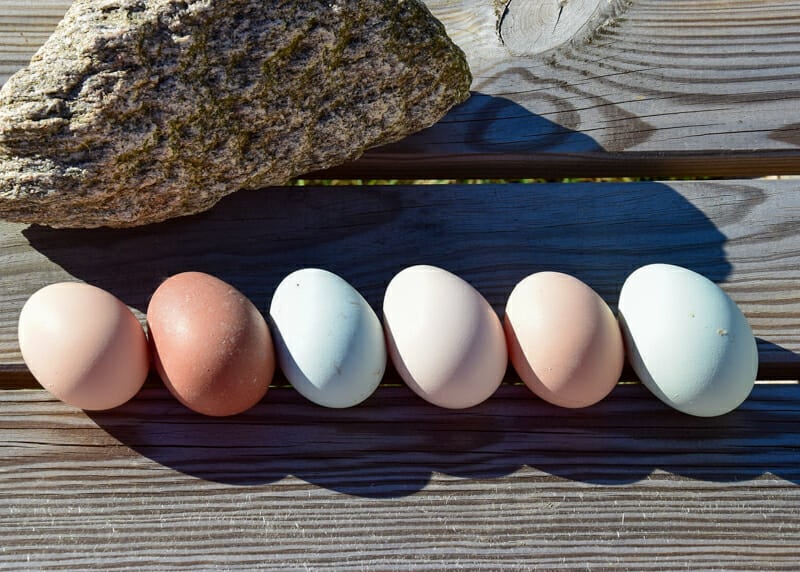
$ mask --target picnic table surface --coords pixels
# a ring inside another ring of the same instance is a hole
[[[204,214],[134,229],[59,230],[0,221],[0,569],[314,569],[467,569],[796,570],[800,541],[800,201],[796,180],[763,179],[766,175],[800,174],[800,3],[788,0],[640,0],[566,3],[560,21],[544,2],[427,1],[466,53],[474,73],[473,96],[432,128],[315,177],[400,180],[394,185],[296,186],[235,193]],[[58,402],[37,385],[22,361],[16,338],[17,316],[27,297],[50,282],[85,281],[115,293],[143,320],[150,294],[163,279],[184,269],[209,272],[235,285],[265,313],[274,288],[292,270],[313,265],[336,272],[356,287],[379,313],[386,284],[396,272],[414,263],[439,265],[467,279],[501,312],[516,281],[538,270],[558,270],[582,278],[616,310],[620,287],[631,270],[651,262],[667,262],[694,269],[718,283],[742,308],[757,338],[760,366],[754,392],[736,412],[712,419],[691,418],[661,404],[626,370],[618,387],[600,404],[581,410],[558,409],[534,397],[510,371],[499,391],[484,404],[461,412],[436,408],[417,397],[391,371],[378,391],[359,407],[339,411],[314,406],[278,377],[261,404],[230,419],[203,417],[182,407],[153,376],[133,401],[109,412],[85,412]],[[67,0],[0,0],[0,83],[29,59],[68,8]],[[420,179],[581,179],[598,176],[647,177],[636,181],[413,184]]]

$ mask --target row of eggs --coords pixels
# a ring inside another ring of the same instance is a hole
[[[687,268],[655,263],[635,270],[626,280],[619,296],[619,319],[600,296],[579,279],[559,272],[539,272],[519,281],[509,296],[502,321],[479,291],[453,273],[424,264],[403,269],[388,283],[383,304],[384,325],[361,294],[338,275],[317,268],[292,272],[276,287],[269,310],[270,326],[249,299],[225,281],[201,272],[186,272],[170,277],[155,290],[147,310],[147,335],[127,305],[104,290],[83,283],[59,283],[44,287],[28,299],[20,315],[18,335],[22,356],[35,378],[58,399],[87,410],[109,409],[128,401],[140,390],[152,365],[173,395],[193,411],[212,416],[236,415],[264,398],[277,365],[297,391],[317,405],[340,408],[354,406],[369,397],[381,382],[389,359],[410,389],[436,406],[458,409],[474,406],[491,397],[504,378],[509,360],[522,381],[539,397],[558,406],[577,408],[596,404],[610,393],[620,377],[626,356],[640,379],[658,398],[679,411],[698,416],[716,416],[733,410],[747,398],[754,384],[758,362],[755,338],[742,312],[720,287]]]

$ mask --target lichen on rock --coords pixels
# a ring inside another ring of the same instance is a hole
[[[207,210],[224,196],[239,189],[283,184],[295,176],[357,158],[368,148],[397,140],[435,123],[454,105],[468,98],[471,78],[464,54],[448,38],[443,27],[419,0],[75,0],[59,27],[26,68],[13,75],[0,91],[0,218],[59,227],[135,226]]]

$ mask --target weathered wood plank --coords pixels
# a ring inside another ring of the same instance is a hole
[[[718,419],[694,419],[667,409],[638,386],[619,386],[606,402],[584,411],[558,409],[531,398],[523,387],[504,386],[491,401],[469,411],[446,411],[430,407],[404,388],[383,388],[362,406],[348,410],[327,410],[310,405],[290,390],[271,390],[265,401],[247,414],[224,420],[191,415],[162,390],[148,390],[117,411],[87,415],[52,400],[40,391],[0,391],[0,491],[0,569],[248,569],[481,570],[580,569],[676,569],[795,570],[800,535],[800,385],[760,386],[738,412]]]
[[[422,402],[403,387],[383,387],[361,407],[337,412],[312,406],[290,389],[276,388],[251,412],[229,419],[204,418],[186,411],[156,381],[129,404],[112,412],[85,414],[54,400],[42,390],[0,390],[0,569],[429,569],[680,569],[796,570],[800,529],[800,385],[790,384],[759,384],[740,410],[719,419],[695,419],[670,411],[638,385],[620,385],[602,404],[580,411],[558,409],[533,398],[523,386],[504,385],[492,399],[472,411],[443,411]],[[613,304],[626,274],[640,264],[662,260],[692,267],[720,283],[743,308],[760,339],[761,376],[800,377],[800,238],[796,232],[800,201],[793,182],[731,181],[724,182],[512,186],[278,189],[235,195],[204,215],[135,230],[56,231],[0,222],[0,389],[30,384],[16,346],[16,320],[23,301],[36,289],[55,280],[80,279],[114,291],[141,316],[151,291],[167,275],[190,268],[212,272],[237,285],[263,310],[281,277],[299,266],[325,266],[349,279],[378,308],[388,279],[404,265],[425,262],[447,267],[476,284],[499,312],[516,280],[534,270],[557,269],[579,275]],[[717,175],[799,172],[800,3],[780,0],[644,0],[610,3],[621,12],[599,28],[575,31],[580,41],[532,55],[519,22],[551,23],[554,9],[523,0],[487,1],[428,1],[467,53],[476,72],[475,96],[434,128],[337,171],[341,176],[426,177],[689,173]],[[29,58],[65,11],[68,0],[0,1],[0,80]],[[560,42],[560,28],[539,40]]]
[[[71,3],[71,0],[38,0],[34,3],[23,0],[0,0],[0,85],[4,84],[10,75],[27,64],[38,48],[43,44],[53,31]]]
[[[436,166],[448,166],[438,174],[450,177],[497,176],[672,175],[728,176],[796,171],[800,131],[798,80],[800,76],[800,5],[795,1],[726,1],[637,0],[617,4],[616,16],[595,22],[595,30],[580,32],[581,39],[537,55],[512,56],[500,45],[485,51],[476,47],[471,59],[475,73],[474,98],[455,110],[434,128],[394,146],[373,152],[354,166],[358,176],[372,176],[393,169],[398,177],[414,177],[416,154],[428,169],[423,176],[436,175]],[[454,17],[464,4],[444,1],[430,4],[442,14]],[[499,158],[504,163],[499,170],[492,163]],[[527,2],[534,7],[547,2]],[[344,168],[333,174],[348,174]]]
[[[60,280],[82,280],[112,291],[141,316],[155,287],[169,275],[194,268],[217,275],[240,288],[264,313],[274,289],[284,276],[299,267],[318,266],[337,272],[359,289],[373,306],[380,310],[385,286],[395,273],[411,264],[426,263],[446,267],[473,283],[500,313],[515,283],[531,272],[548,269],[569,272],[589,283],[614,307],[624,278],[638,266],[653,262],[670,262],[691,268],[718,282],[739,303],[760,339],[761,376],[797,377],[800,371],[800,238],[797,232],[800,204],[795,181],[746,180],[718,182],[407,186],[383,187],[288,188],[236,193],[208,213],[139,229],[59,230],[0,223],[0,365],[7,376],[24,371],[16,340],[17,317],[25,299],[41,286]]]
[[[558,24],[549,1],[515,0],[427,0],[429,6],[468,55],[475,77],[473,99],[454,110],[434,128],[394,145],[368,153],[363,160],[333,172],[334,176],[388,178],[522,176],[666,175],[743,176],[800,172],[800,4],[795,0],[614,0],[568,0]],[[25,63],[68,7],[70,0],[51,0],[29,3],[18,0],[0,0],[0,80]],[[530,53],[540,40],[557,44],[568,36],[573,39],[541,53]],[[576,28],[571,18],[583,19],[589,14],[587,24]],[[559,26],[578,31],[561,36]]]

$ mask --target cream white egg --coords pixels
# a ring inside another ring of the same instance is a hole
[[[651,264],[638,269],[625,280],[619,299],[619,313],[629,361],[642,382],[663,402],[684,413],[702,417],[722,415],[735,409],[747,398],[753,387],[758,367],[758,356],[755,339],[746,318],[732,299],[717,285],[703,276],[685,268],[666,264]]]
[[[483,296],[466,281],[447,271],[433,266],[419,265],[404,269],[391,280],[386,290],[383,307],[386,335],[389,354],[396,369],[408,386],[425,400],[442,407],[456,409],[477,405],[492,395],[501,383],[506,371],[508,357],[503,329],[496,313]]]

